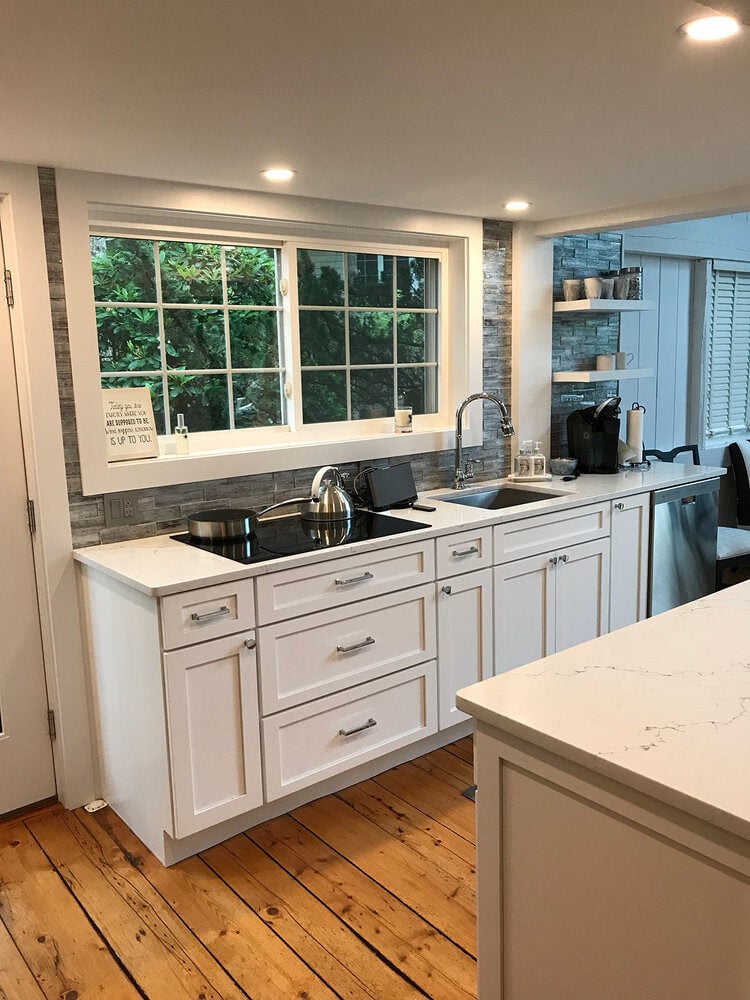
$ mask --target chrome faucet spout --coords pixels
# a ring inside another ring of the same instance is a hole
[[[501,414],[500,429],[501,434],[505,437],[513,436],[515,432],[508,409],[502,400],[497,395],[486,392],[480,392],[468,396],[457,408],[456,415],[455,448],[454,477],[453,489],[464,489],[466,481],[473,478],[473,471],[469,462],[464,469],[463,465],[462,442],[462,424],[464,411],[469,404],[476,400],[486,400],[497,406]]]

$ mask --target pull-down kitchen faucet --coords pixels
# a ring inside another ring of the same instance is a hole
[[[485,392],[480,392],[468,396],[459,406],[456,413],[455,452],[455,463],[453,489],[463,489],[467,480],[473,479],[473,460],[468,460],[465,468],[462,468],[462,425],[463,413],[468,404],[476,400],[486,400],[495,404],[501,412],[500,432],[505,437],[513,436],[515,432],[507,407],[499,397],[493,394]]]

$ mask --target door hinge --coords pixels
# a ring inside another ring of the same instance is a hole
[[[49,736],[51,741],[54,741],[56,738],[56,729],[55,714],[53,710],[49,709],[47,713],[48,723]]]
[[[5,294],[7,303],[9,307],[13,307],[14,303],[12,272],[8,269],[4,269],[4,274]]]
[[[35,534],[37,527],[35,509],[35,502],[31,499],[27,499],[27,515],[29,530],[31,534]]]

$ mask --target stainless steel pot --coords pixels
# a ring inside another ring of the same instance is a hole
[[[228,542],[247,538],[255,531],[258,515],[252,509],[232,508],[217,508],[196,512],[189,515],[187,521],[188,531],[191,536],[201,541],[210,542]]]

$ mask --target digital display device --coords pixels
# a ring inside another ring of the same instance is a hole
[[[372,510],[381,511],[393,507],[405,507],[417,500],[417,491],[410,462],[404,462],[384,468],[372,469],[366,472],[366,479],[371,499]]]

